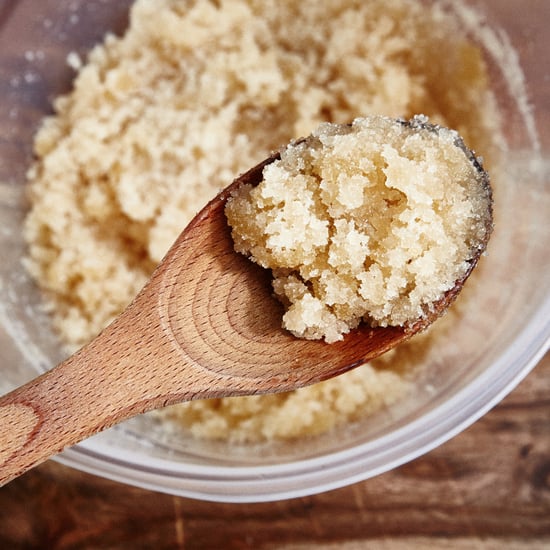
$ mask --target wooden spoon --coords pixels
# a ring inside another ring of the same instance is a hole
[[[445,310],[462,288],[466,275],[438,303],[430,316],[408,327],[371,328],[364,326],[348,334],[343,341],[328,345],[320,341],[297,339],[281,329],[281,306],[272,296],[268,273],[235,251],[224,213],[225,200],[235,188],[244,183],[259,184],[264,166],[278,158],[277,153],[237,179],[202,210],[179,237],[142,291],[128,308],[91,343],[53,369],[0,399],[0,484],[5,483],[63,449],[134,415],[179,402],[196,399],[287,391],[332,377],[364,363],[395,347],[429,324]]]

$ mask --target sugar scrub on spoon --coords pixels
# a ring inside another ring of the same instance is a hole
[[[486,246],[492,227],[492,195],[487,174],[456,132],[432,125],[422,115],[406,121],[375,116],[356,120],[350,125],[323,124],[312,136],[284,149],[280,159],[264,168],[262,182],[257,186],[241,186],[227,202],[226,212],[237,250],[272,272],[275,293],[287,307],[282,325],[298,337],[336,342],[363,320],[371,326],[411,326],[429,316],[438,300],[467,276]]]

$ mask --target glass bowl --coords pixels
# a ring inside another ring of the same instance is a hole
[[[550,255],[550,106],[548,52],[550,41],[543,24],[550,19],[550,4],[544,0],[514,1],[480,0],[468,2],[446,2],[480,43],[491,65],[491,85],[506,117],[507,163],[495,190],[496,227],[488,255],[479,267],[475,284],[465,287],[464,307],[453,323],[417,360],[423,364],[415,381],[415,392],[393,406],[328,434],[287,442],[251,445],[201,441],[191,438],[174,441],[156,435],[155,420],[148,416],[136,418],[64,451],[56,460],[84,471],[134,485],[188,497],[227,502],[267,501],[311,494],[346,485],[379,474],[423,454],[460,432],[495,405],[532,369],[548,347],[550,332],[550,280],[548,267]],[[25,172],[32,160],[32,137],[43,115],[51,112],[51,99],[69,89],[73,74],[65,59],[72,50],[83,54],[109,30],[121,32],[127,23],[129,1],[105,2],[98,0],[29,2],[0,2],[0,255],[0,388],[5,391],[20,385],[63,359],[63,354],[40,304],[40,294],[21,265],[25,252],[21,228],[27,206],[24,186]],[[484,25],[461,6],[472,6],[484,19]]]

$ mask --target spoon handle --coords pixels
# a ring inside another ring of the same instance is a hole
[[[218,377],[195,364],[178,345],[173,343],[163,327],[162,318],[158,308],[154,307],[156,292],[153,285],[152,289],[145,288],[132,305],[91,343],[56,367],[8,394],[0,398],[0,486],[67,447],[117,423],[140,413],[172,403],[207,396],[219,390]]]
[[[19,475],[50,456],[79,441],[113,424],[120,419],[148,406],[146,394],[141,396],[132,385],[131,367],[139,360],[141,347],[138,342],[132,342],[132,333],[128,332],[124,345],[109,346],[109,340],[116,342],[116,335],[122,326],[113,327],[91,344],[53,369],[10,393],[0,399],[0,485]],[[101,344],[108,346],[103,351]]]
[[[57,373],[52,371],[44,375],[0,399],[0,486],[74,442],[79,432],[85,430],[85,426],[93,419],[82,417],[82,411],[86,410],[84,393],[79,396],[75,394],[62,396],[55,391],[59,383]],[[57,404],[57,410],[50,408],[49,404],[54,400]],[[75,421],[84,426],[75,427]]]

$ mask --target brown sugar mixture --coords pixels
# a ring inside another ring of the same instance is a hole
[[[29,174],[30,210],[25,228],[29,246],[28,269],[43,290],[54,325],[70,351],[89,341],[132,300],[179,233],[202,206],[241,173],[290,140],[309,134],[322,122],[347,123],[360,116],[379,115],[408,118],[422,112],[433,122],[456,129],[475,152],[490,160],[497,117],[481,52],[464,34],[459,24],[436,3],[432,6],[409,0],[323,0],[234,0],[214,3],[207,0],[137,0],[132,8],[129,27],[122,37],[109,36],[91,51],[76,74],[73,91],[55,101],[55,114],[46,119],[35,140],[36,162]],[[175,430],[189,430],[198,437],[259,441],[317,433],[369,413],[397,400],[409,390],[410,382],[398,372],[375,363],[330,381],[290,394],[198,402],[180,405],[160,413]],[[376,273],[363,275],[375,280]]]

